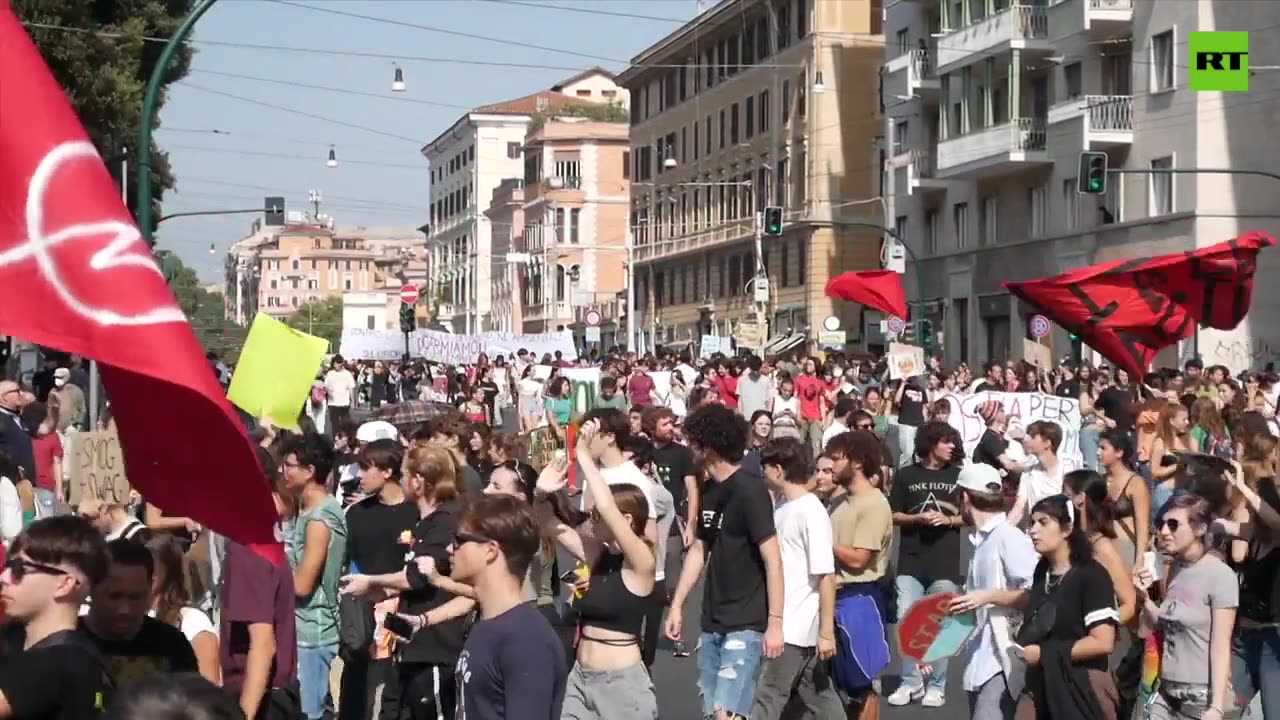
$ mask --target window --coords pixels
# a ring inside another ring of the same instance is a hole
[[[569,242],[576,245],[579,241],[580,225],[580,218],[581,210],[577,208],[570,209],[569,220]]]
[[[270,282],[270,289],[278,289],[278,281],[274,279],[273,278]]]
[[[719,113],[719,141],[718,146],[720,150],[724,149],[727,135],[726,130],[726,111],[722,109]]]
[[[731,105],[730,116],[730,142],[735,145],[739,143],[739,104],[735,103]]]
[[[768,132],[770,128],[771,113],[770,98],[770,93],[767,88],[760,93],[759,108],[759,131],[762,133]]]
[[[789,256],[789,243],[781,243],[781,257],[780,274],[782,287],[790,287]]]
[[[937,210],[927,210],[924,217],[925,247],[926,253],[930,255],[936,254],[938,249],[938,231],[939,219]]]
[[[745,104],[745,139],[750,139],[754,136],[755,124],[755,97],[751,96],[746,99]]]
[[[901,155],[906,152],[906,143],[908,136],[909,126],[909,122],[904,119],[896,122],[894,127],[893,152],[895,156]]]
[[[1150,83],[1152,92],[1157,92],[1174,88],[1174,49],[1173,30],[1165,32],[1152,36],[1150,46],[1150,60],[1151,74]]]
[[[710,115],[708,115],[705,120],[705,154],[709,155],[712,151],[712,119]]]
[[[1064,180],[1063,185],[1063,201],[1065,221],[1065,229],[1069,231],[1075,229],[1078,224],[1078,197],[1077,193],[1076,178]]]
[[[1173,177],[1171,173],[1156,172],[1150,175],[1149,186],[1150,190],[1149,207],[1149,214],[1154,217],[1175,212]],[[1149,165],[1152,170],[1172,169],[1174,166],[1173,157],[1168,156],[1152,160]]]
[[[687,127],[682,127],[680,131],[680,152],[678,158],[681,162],[687,161],[689,157],[687,153]]]
[[[907,53],[911,50],[909,29],[904,28],[897,31],[896,35],[897,49],[898,55],[903,55]]]
[[[968,216],[968,203],[956,203],[953,207],[953,223],[955,228],[956,244],[956,249],[964,249],[968,247],[969,241]]]
[[[562,208],[556,208],[554,212],[554,238],[557,243],[563,243],[565,240],[564,230],[565,224],[565,210]]]
[[[1027,189],[1028,219],[1028,236],[1034,238],[1043,236],[1047,231],[1047,190],[1045,186]]]
[[[297,270],[300,268],[300,264],[298,260],[294,259],[292,262],[292,268],[293,270]]]
[[[905,244],[908,239],[908,216],[896,216],[894,224],[894,230],[898,241]]]
[[[622,174],[624,179],[631,180],[631,155],[630,151],[623,151],[622,162]]]
[[[617,92],[616,90],[606,90],[601,91],[602,96],[609,99],[613,99],[616,98]]]
[[[1063,70],[1064,80],[1065,98],[1069,100],[1079,98],[1082,94],[1082,65],[1079,61],[1065,66]]]
[[[994,197],[987,197],[981,199],[980,212],[980,228],[979,245],[994,245],[998,243],[998,199]]]
[[[789,121],[791,112],[791,101],[790,80],[783,80],[781,93],[782,111],[782,121],[784,124]]]
[[[692,124],[693,131],[692,148],[693,152],[692,159],[697,160],[700,153],[700,123],[696,121]]]
[[[367,319],[366,325],[368,330],[375,330],[375,316],[369,315]]]
[[[507,142],[507,157],[510,159],[518,159],[521,154],[521,144],[518,142]]]

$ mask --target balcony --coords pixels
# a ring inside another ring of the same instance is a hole
[[[582,188],[582,177],[575,175],[573,176],[552,176],[545,179],[544,184],[545,188],[551,190],[578,190]]]
[[[1080,148],[1087,150],[1131,145],[1133,141],[1133,100],[1131,96],[1105,95],[1087,95],[1054,105],[1048,110],[1048,122],[1050,126],[1064,126],[1068,123],[1080,123],[1082,135]]]
[[[974,23],[950,32],[938,39],[936,74],[948,73],[991,56],[1016,49],[1047,55],[1054,50],[1048,38],[1048,16],[1046,7],[1031,5],[1013,5]]]
[[[740,219],[724,223],[706,230],[682,235],[677,237],[654,240],[634,245],[633,256],[636,264],[665,259],[743,240],[753,236],[755,231],[755,219]]]
[[[889,60],[885,65],[884,84],[885,104],[889,106],[895,104],[894,97],[923,97],[927,99],[936,99],[940,88],[940,83],[936,75],[932,74],[932,55],[934,51],[923,49],[915,49]]]
[[[946,190],[951,183],[937,177],[933,154],[926,150],[911,149],[896,155],[891,161],[896,173],[895,186],[897,194],[913,195],[917,193],[929,193]]]
[[[1049,10],[1049,26],[1050,36],[1055,42],[1074,35],[1087,32],[1091,40],[1103,40],[1130,35],[1132,31],[1134,0],[1060,0],[1052,5]]]
[[[975,180],[1000,175],[1050,163],[1050,157],[1046,150],[1046,124],[1043,118],[1015,118],[1007,122],[941,141],[937,145],[937,177],[944,180],[959,179]]]

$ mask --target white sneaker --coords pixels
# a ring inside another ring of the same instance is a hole
[[[922,706],[927,707],[942,707],[945,703],[945,695],[944,691],[935,688],[931,688],[924,692],[922,702]]]
[[[901,686],[889,695],[886,701],[891,706],[904,706],[909,704],[913,701],[920,698],[924,695],[924,689],[919,687]]]

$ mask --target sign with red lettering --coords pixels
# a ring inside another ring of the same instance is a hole
[[[976,627],[976,619],[974,613],[950,614],[948,608],[951,602],[960,595],[956,593],[942,593],[923,598],[911,606],[898,625],[899,650],[902,655],[920,663],[932,663],[958,654],[974,634]]]

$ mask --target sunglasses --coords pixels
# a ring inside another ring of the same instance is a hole
[[[7,560],[4,567],[11,575],[15,583],[21,582],[27,574],[36,573],[57,576],[67,575],[67,572],[57,567],[20,558],[14,557]]]
[[[1172,533],[1176,533],[1180,528],[1182,523],[1178,519],[1172,518],[1161,519],[1159,527],[1162,529],[1167,528]]]
[[[855,428],[857,430],[873,430],[874,426],[872,423],[858,423]]]
[[[455,548],[463,545],[469,543],[486,544],[493,541],[483,536],[461,531],[455,533],[453,544]]]

